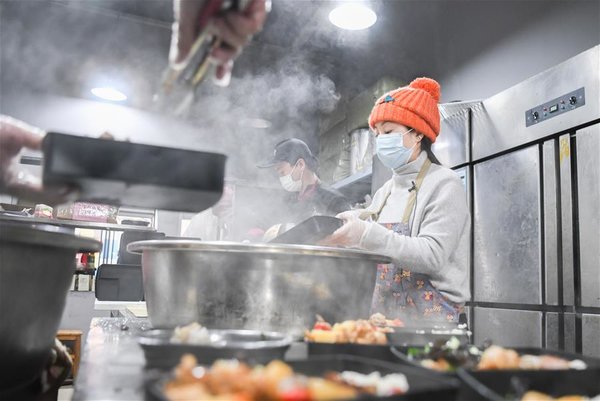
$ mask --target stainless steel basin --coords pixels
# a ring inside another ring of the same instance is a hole
[[[377,254],[355,250],[294,245],[248,244],[186,240],[156,240],[129,243],[128,251],[141,252],[145,294],[150,321],[155,328],[168,328],[196,321],[211,329],[249,329],[278,331],[298,335],[311,326],[317,313],[332,321],[368,317],[378,263],[390,263],[390,259]]]

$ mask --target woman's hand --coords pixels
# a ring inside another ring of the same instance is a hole
[[[331,235],[320,242],[320,245],[327,246],[358,247],[361,239],[369,225],[373,223],[360,220],[359,216],[365,211],[361,210],[351,210],[338,214],[336,217],[344,220],[344,225],[337,230]]]

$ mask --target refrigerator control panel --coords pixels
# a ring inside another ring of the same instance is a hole
[[[526,111],[525,115],[526,121],[526,127],[528,127],[542,122],[546,120],[570,111],[582,106],[585,105],[585,88],[583,87],[576,90]]]

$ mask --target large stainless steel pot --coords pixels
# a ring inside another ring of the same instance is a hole
[[[4,391],[25,385],[39,377],[49,356],[63,311],[67,294],[75,268],[75,256],[78,251],[98,251],[102,245],[97,241],[62,232],[58,227],[46,225],[34,226],[30,224],[9,222],[0,219],[0,399]]]
[[[128,251],[141,252],[145,294],[149,317],[154,327],[171,327],[197,321],[210,328],[232,329],[241,328],[280,331],[298,335],[311,326],[317,313],[332,321],[368,316],[376,275],[376,264],[390,263],[390,259],[377,254],[355,250],[294,245],[264,245],[186,240],[155,240],[135,242],[128,245]]]

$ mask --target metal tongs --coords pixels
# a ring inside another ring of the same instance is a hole
[[[200,0],[204,2],[200,9],[199,28],[199,34],[188,54],[183,61],[171,64],[163,77],[159,97],[163,96],[184,98],[175,109],[175,114],[179,115],[184,113],[194,100],[197,88],[204,81],[208,71],[212,70],[209,56],[214,49],[222,45],[221,40],[213,35],[209,31],[210,20],[215,16],[223,12],[234,10],[240,11],[245,10],[251,0]]]

